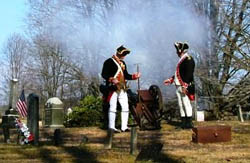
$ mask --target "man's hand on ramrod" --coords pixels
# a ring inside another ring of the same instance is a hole
[[[139,72],[137,72],[132,75],[133,80],[135,80],[141,77],[141,73]]]

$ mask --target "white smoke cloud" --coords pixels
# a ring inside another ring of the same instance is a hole
[[[127,1],[119,0],[113,10],[109,11],[103,16],[102,4],[95,4],[96,0],[91,2],[95,7],[91,8],[94,14],[89,18],[83,17],[80,11],[68,6],[62,6],[57,14],[48,26],[53,27],[53,36],[66,45],[73,52],[69,55],[78,62],[86,63],[86,58],[95,57],[99,59],[95,66],[95,71],[100,73],[103,61],[114,54],[117,47],[122,44],[131,50],[131,54],[126,58],[130,73],[136,70],[135,63],[141,63],[142,80],[146,88],[151,84],[157,84],[162,86],[163,79],[171,76],[174,72],[178,58],[173,45],[175,41],[187,41],[191,49],[199,52],[199,47],[203,47],[206,39],[206,25],[202,16],[195,13],[191,4],[184,0],[180,1],[162,0],[125,0]],[[89,71],[94,70],[90,68]]]

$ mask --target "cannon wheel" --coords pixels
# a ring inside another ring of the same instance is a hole
[[[149,129],[152,127],[148,127],[151,125],[154,126],[154,129],[160,129],[161,127],[161,118],[163,114],[163,108],[162,95],[159,87],[155,85],[151,85],[148,90],[150,95],[152,96],[154,100],[152,104],[147,104],[149,105],[142,104],[142,106],[141,108],[144,116],[143,116],[140,118],[141,124],[140,126],[142,130],[147,128]],[[144,124],[150,124],[149,126]]]
[[[154,104],[156,105],[154,112],[154,113],[156,120],[160,120],[163,114],[163,103],[162,94],[160,88],[156,85],[151,85],[149,88],[149,92],[154,99],[155,100]]]

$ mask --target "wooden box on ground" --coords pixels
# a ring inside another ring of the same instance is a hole
[[[202,126],[196,127],[191,130],[193,130],[192,141],[196,143],[207,143],[224,142],[231,141],[231,126],[227,126],[218,125],[214,126]]]

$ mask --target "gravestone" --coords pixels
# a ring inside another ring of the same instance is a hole
[[[9,107],[7,111],[6,109],[5,115],[2,116],[2,122],[1,126],[3,129],[4,138],[4,142],[8,143],[10,142],[9,129],[11,128],[15,128],[15,119],[18,118],[18,115],[16,115],[15,106],[17,101],[18,95],[17,96],[18,79],[12,79],[10,82],[10,86],[9,103]]]
[[[196,121],[200,122],[205,121],[205,116],[204,111],[197,111],[196,114]]]
[[[28,99],[28,108],[27,125],[28,127],[30,132],[34,135],[34,144],[37,145],[38,145],[39,141],[39,97],[33,93],[29,95],[27,101]]]
[[[12,79],[10,82],[10,87],[9,102],[9,108],[15,108],[16,106],[17,101],[18,97],[18,93],[17,95],[18,89],[17,91],[18,85],[18,79]]]
[[[64,115],[63,104],[61,100],[57,97],[53,97],[53,98],[48,99],[45,105],[45,127],[60,128],[64,127],[63,123],[64,121]]]
[[[61,130],[59,129],[55,129],[54,132],[54,138],[53,136],[54,140],[54,145],[58,146],[58,145],[62,144],[63,141],[62,138]]]
[[[9,143],[10,141],[10,135],[9,130],[10,128],[14,128],[16,127],[15,124],[15,119],[18,118],[18,115],[8,114],[3,116],[2,117],[2,122],[1,126],[3,129],[4,141],[5,143]]]
[[[48,99],[45,105],[45,127],[55,128],[54,129],[54,145],[60,145],[62,142],[62,137],[61,130],[62,129],[59,129],[64,127],[63,123],[64,121],[64,115],[63,104],[61,100],[57,97],[53,97],[53,98]]]

